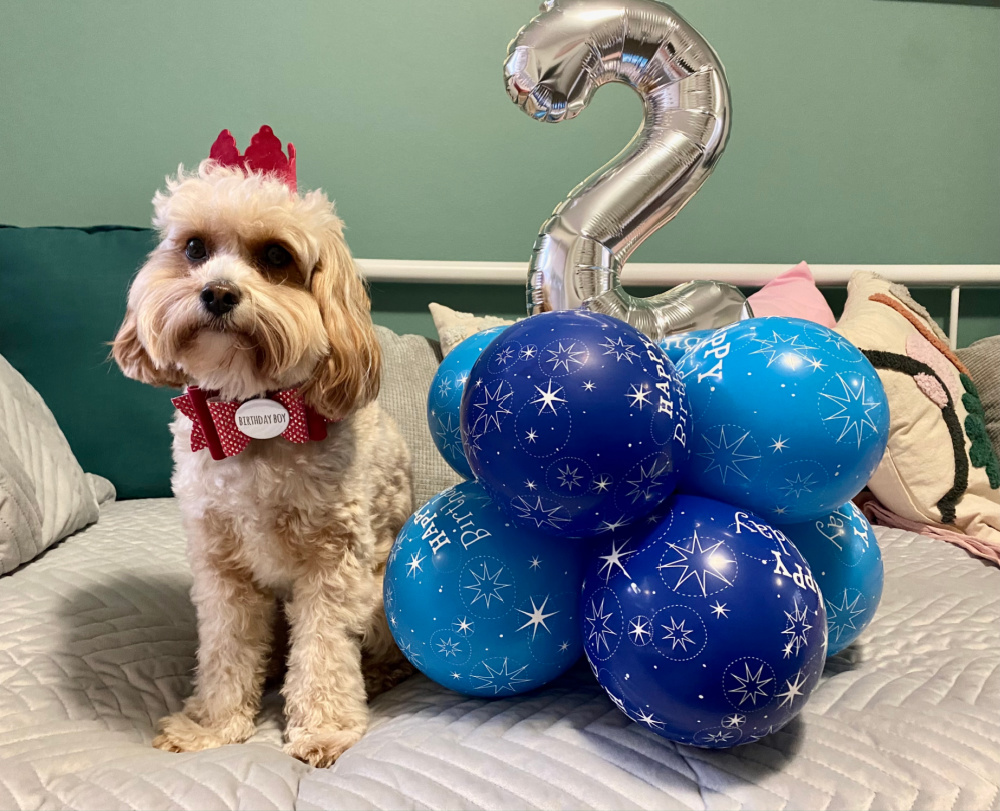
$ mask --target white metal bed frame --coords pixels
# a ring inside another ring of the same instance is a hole
[[[957,347],[961,287],[1000,287],[1000,265],[829,265],[809,265],[819,286],[845,286],[854,270],[869,270],[908,286],[950,288],[951,294],[948,333],[952,348]],[[358,263],[369,281],[441,284],[525,285],[528,264],[513,262],[406,260],[360,259]],[[629,263],[624,277],[629,285],[667,288],[692,279],[712,279],[747,287],[761,286],[763,280],[772,279],[790,267],[786,264]]]

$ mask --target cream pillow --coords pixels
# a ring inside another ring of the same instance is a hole
[[[31,560],[55,542],[98,519],[100,501],[113,496],[113,489],[108,481],[84,473],[50,410],[37,391],[0,355],[0,574],[4,574]]]
[[[875,365],[886,391],[890,409],[890,434],[886,454],[869,483],[870,490],[883,505],[897,515],[915,522],[941,527],[980,538],[1000,550],[1000,481],[996,477],[997,459],[982,426],[980,398],[964,366],[948,345],[942,332],[921,306],[912,300],[905,288],[869,272],[854,272],[848,286],[848,300],[836,330],[857,345]]]
[[[446,355],[464,339],[474,334],[496,326],[510,326],[516,322],[494,316],[476,316],[472,314],[456,311],[446,306],[431,302],[428,306],[440,341],[442,357]]]

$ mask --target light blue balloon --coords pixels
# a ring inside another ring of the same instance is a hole
[[[578,603],[586,557],[582,548],[533,532],[515,528],[477,482],[463,482],[435,496],[412,516],[400,531],[389,558],[384,581],[385,610],[393,636],[407,659],[430,678],[451,689],[472,696],[499,698],[536,689],[560,675],[580,657],[582,645]]]
[[[473,366],[483,350],[508,327],[498,326],[471,335],[458,344],[443,360],[436,371],[428,394],[427,411],[428,428],[435,445],[447,463],[460,475],[466,479],[472,479],[473,475],[468,463],[462,443],[460,424],[460,407],[466,381]]]
[[[883,457],[889,430],[889,407],[883,386],[873,366],[855,346],[834,331],[813,322],[783,317],[752,318],[722,329],[684,356],[677,368],[686,385],[692,414],[692,458],[680,487],[750,509],[773,523],[794,523],[821,518],[848,501],[863,488]]]
[[[820,587],[826,603],[828,634],[828,657],[838,653],[852,643],[872,620],[879,605],[883,588],[883,565],[879,546],[870,523],[851,501],[836,510],[816,520],[798,524],[784,525],[782,529],[809,563],[813,575]]]
[[[660,346],[675,365],[689,352],[714,333],[716,329],[706,329],[677,333],[667,336],[659,341]]]

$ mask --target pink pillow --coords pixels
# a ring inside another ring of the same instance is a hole
[[[832,311],[816,285],[812,274],[805,261],[770,281],[748,299],[756,317],[772,316],[794,317],[810,320],[830,328],[836,327],[836,320]]]

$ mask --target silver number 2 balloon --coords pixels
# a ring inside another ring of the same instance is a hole
[[[575,117],[588,105],[596,89],[607,82],[623,82],[637,91],[643,101],[644,121],[633,139],[617,156],[575,188],[542,227],[533,250],[528,279],[528,311],[532,313],[581,307],[616,316],[656,339],[675,332],[723,326],[752,314],[744,296],[734,286],[710,281],[693,281],[644,299],[626,293],[620,282],[621,269],[638,244],[677,214],[704,182],[724,150],[729,133],[730,99],[723,67],[711,46],[671,8],[653,0],[549,0],[509,44],[504,70],[508,93],[519,107],[538,121],[558,122]]]

